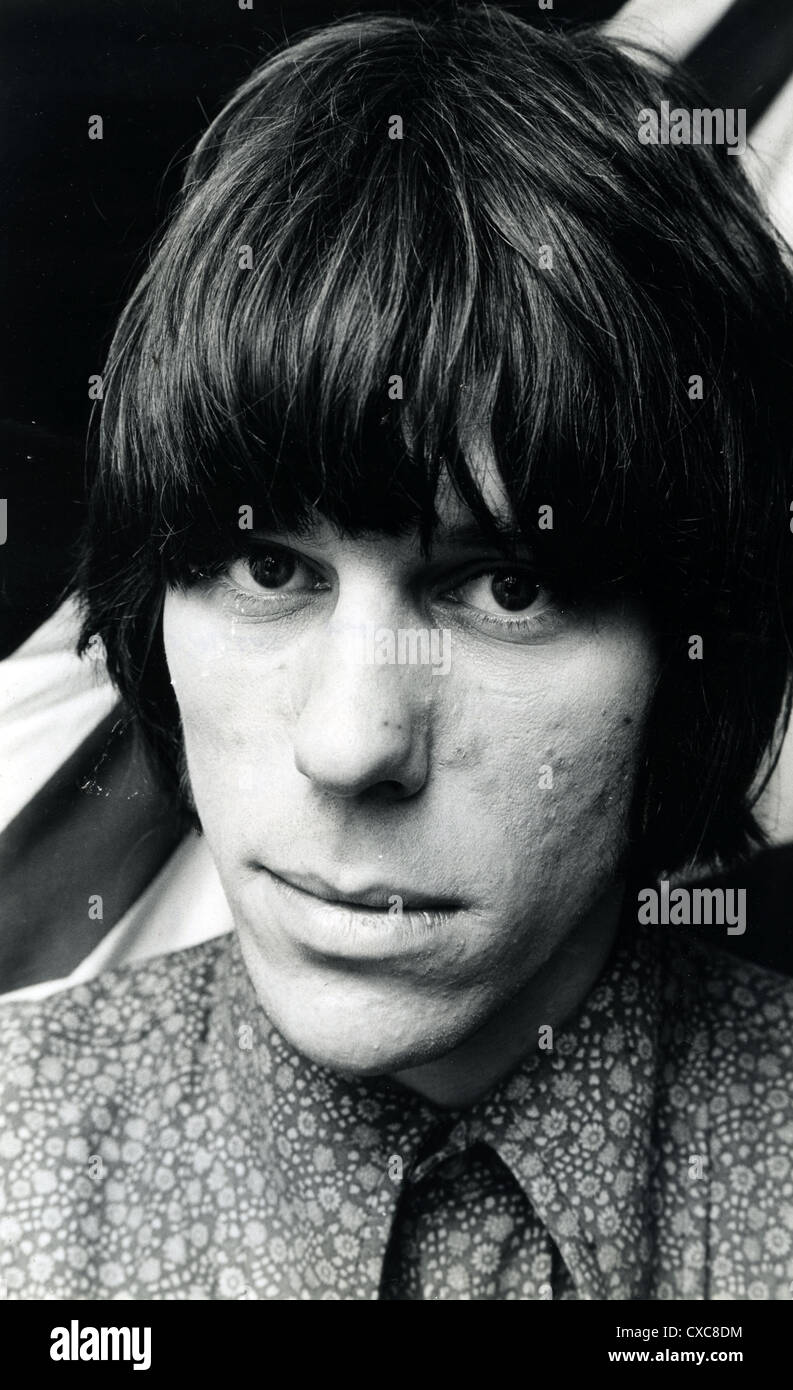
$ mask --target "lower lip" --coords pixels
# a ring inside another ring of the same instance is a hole
[[[460,914],[458,908],[391,911],[352,904],[328,902],[275,876],[262,866],[261,871],[265,880],[278,895],[280,923],[303,947],[316,954],[344,959],[374,960],[418,953],[428,948],[442,931]]]

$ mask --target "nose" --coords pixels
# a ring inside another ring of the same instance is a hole
[[[372,658],[371,625],[330,622],[321,635],[313,633],[303,670],[303,691],[293,735],[295,765],[318,789],[346,798],[373,792],[386,798],[401,799],[415,795],[424,786],[428,771],[429,688],[427,667],[374,664]]]

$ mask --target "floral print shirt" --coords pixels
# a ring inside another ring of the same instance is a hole
[[[366,1300],[387,1299],[790,1299],[793,1288],[793,985],[781,977],[695,943],[692,936],[655,926],[623,935],[608,967],[575,1017],[556,1030],[551,1051],[533,1044],[523,1063],[484,1100],[459,1113],[442,1110],[387,1080],[344,1078],[306,1060],[277,1034],[259,1007],[234,935],[100,976],[43,1002],[1,1004],[0,1296],[10,1298]]]

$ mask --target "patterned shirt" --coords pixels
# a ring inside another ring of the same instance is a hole
[[[556,1031],[550,1051],[529,1040],[526,1059],[484,1099],[463,1111],[444,1110],[388,1080],[345,1078],[306,1060],[275,1031],[259,1007],[234,935],[110,973],[47,1000],[0,1006],[0,1054],[4,1058],[0,1147],[0,1294],[10,1298],[369,1300],[384,1299],[789,1299],[793,1290],[793,985],[781,977],[697,944],[682,933],[655,927],[624,933],[602,977],[574,1017]]]

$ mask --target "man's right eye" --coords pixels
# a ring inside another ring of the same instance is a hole
[[[318,570],[295,552],[282,547],[272,546],[259,546],[243,557],[233,561],[227,571],[228,580],[235,586],[248,593],[255,591],[251,583],[260,589],[284,592],[312,592],[323,591],[329,587]]]

